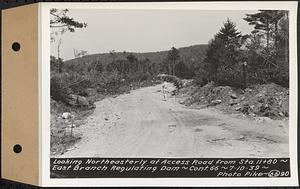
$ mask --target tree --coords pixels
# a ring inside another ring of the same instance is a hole
[[[150,59],[148,58],[146,58],[142,60],[141,63],[141,71],[144,73],[149,73],[151,70],[151,64],[152,64]]]
[[[236,28],[236,26],[228,17],[227,20],[221,28],[219,32],[216,34],[215,38],[216,38],[220,39],[226,48],[230,50],[235,50],[235,49],[240,47],[241,46],[240,42],[242,35],[241,37],[241,32],[239,32]]]
[[[288,86],[289,80],[289,47],[288,42],[289,36],[288,11],[282,10],[259,10],[259,12],[254,14],[247,14],[245,19],[250,25],[254,25],[254,29],[250,37],[251,41],[247,46],[248,48],[248,58],[250,73],[253,77],[251,80],[256,80],[261,83],[271,82],[275,82],[283,86]]]
[[[58,9],[52,8],[54,9],[50,9],[50,28],[52,29],[51,36],[51,40],[54,40],[54,35],[62,34],[66,32],[66,31],[75,32],[75,29],[78,28],[83,28],[87,27],[87,23],[77,21],[67,15],[69,11],[68,9]]]
[[[207,68],[199,68],[199,71],[204,72],[208,72],[208,74],[203,73],[204,76],[197,74],[198,77],[204,77],[197,80],[210,80],[214,81],[219,84],[223,85],[224,84],[228,85],[232,85],[237,79],[236,71],[237,67],[241,60],[241,54],[240,50],[242,42],[242,37],[241,33],[236,29],[236,25],[228,18],[224,24],[219,31],[209,43],[209,45],[204,62]],[[209,78],[204,78],[207,76]]]
[[[134,54],[131,53],[126,57],[129,62],[132,63],[136,61],[137,61],[137,59]]]
[[[215,37],[214,39],[210,40],[208,48],[204,62],[205,63],[207,67],[207,71],[210,73],[217,73],[218,69],[221,64],[221,60],[222,61],[225,59],[224,54],[225,56],[224,52],[225,50],[224,45],[220,39]]]
[[[109,53],[111,58],[114,60],[117,58],[117,54],[116,54],[115,50],[111,50]]]
[[[58,61],[57,62],[58,66],[57,64],[58,72],[59,73],[63,72],[62,71],[62,67],[63,61],[60,57],[60,50],[62,42],[62,39],[60,39],[57,46],[57,53]]]
[[[168,51],[167,58],[168,62],[169,60],[169,74],[171,75],[175,75],[175,65],[177,61],[180,57],[179,52],[175,47],[173,47]]]
[[[57,73],[59,69],[60,60],[58,59],[54,56],[50,56],[50,65],[51,75],[53,73]]]
[[[87,24],[85,23],[80,22],[76,21],[72,18],[67,15],[69,11],[68,9],[56,9],[52,8],[54,9],[50,9],[50,18],[51,38],[51,42],[54,42],[55,40],[55,36],[65,33],[67,31],[74,32],[75,30],[75,28],[83,28],[87,27]],[[58,73],[60,73],[62,72],[63,61],[60,57],[60,50],[62,43],[62,39],[60,38],[57,44],[57,54],[58,62],[57,60],[58,67],[57,65]],[[74,57],[75,55],[75,50],[74,52]]]
[[[128,57],[126,57],[129,63],[130,63],[129,67],[130,71],[136,72],[138,69],[137,61],[138,61],[135,55],[131,53],[128,55],[126,56]]]
[[[183,61],[181,61],[175,65],[175,68],[176,76],[180,78],[189,79],[191,78],[191,72],[187,66]]]
[[[269,51],[270,45],[271,40],[274,40],[275,45],[277,42],[275,35],[276,36],[278,32],[278,27],[279,21],[285,13],[285,11],[277,10],[259,10],[259,12],[254,14],[246,14],[246,17],[243,19],[249,23],[249,25],[254,25],[254,29],[255,28],[252,32],[253,33],[261,33],[262,35],[266,35],[266,50]]]

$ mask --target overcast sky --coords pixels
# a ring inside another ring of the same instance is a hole
[[[57,38],[62,38],[61,53],[61,57],[65,60],[74,58],[73,49],[82,50],[86,50],[89,54],[100,53],[106,53],[112,50],[118,51],[137,52],[148,52],[168,50],[173,46],[177,48],[199,44],[207,44],[208,42],[221,27],[228,17],[236,24],[238,29],[244,34],[249,33],[253,30],[253,26],[249,26],[247,22],[242,19],[246,13],[253,13],[258,12],[253,10],[245,11],[222,11],[184,10],[70,10],[69,15],[76,20],[85,22],[89,25],[83,29],[78,29],[73,33],[67,32]],[[55,42],[51,44],[51,54],[57,57],[57,45]]]

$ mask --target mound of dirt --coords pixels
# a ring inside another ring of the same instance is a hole
[[[273,83],[270,84],[256,85],[246,89],[244,94],[242,96],[243,99],[240,104],[242,108],[243,113],[248,114],[254,114],[260,116],[268,117],[272,118],[289,117],[289,90],[278,85]]]
[[[214,83],[209,83],[202,87],[198,87],[194,85],[190,85],[180,90],[179,95],[183,100],[179,101],[183,104],[194,107],[202,107],[215,106],[220,109],[224,110],[228,112],[241,112],[247,115],[268,117],[274,119],[284,118],[289,116],[289,90],[285,88],[273,83],[260,85],[254,85],[247,88],[243,90],[234,88],[227,86],[215,86]]]

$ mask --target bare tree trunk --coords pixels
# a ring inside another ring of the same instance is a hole
[[[269,47],[270,35],[270,31],[269,20],[267,20],[267,28],[268,26],[267,31],[267,52],[269,52]]]
[[[60,49],[62,42],[61,38],[58,43],[57,55],[58,57],[58,73],[61,73],[62,72],[61,67],[61,62],[60,53]]]
[[[172,68],[172,74],[174,77],[175,73],[175,61],[173,61]]]

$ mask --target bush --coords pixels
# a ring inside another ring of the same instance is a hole
[[[237,88],[244,88],[245,86],[243,76],[243,71],[242,64],[240,63],[236,64],[235,64],[230,67],[221,66],[218,68],[216,73],[211,74],[210,79],[212,81],[217,85],[222,86],[229,86]]]
[[[195,78],[194,78],[197,85],[199,85],[201,87],[207,84],[208,84],[209,81],[207,75],[206,71],[202,70],[199,70],[196,74]]]
[[[81,95],[83,95],[83,93],[87,90],[85,89],[92,88],[92,84],[90,80],[82,79],[80,80],[76,83],[76,82],[77,81],[73,82],[74,83],[70,85],[69,88],[72,89],[73,93]]]
[[[67,97],[68,95],[69,89],[67,89],[65,84],[62,79],[63,78],[57,77],[59,76],[55,76],[51,78],[50,87],[50,94],[51,98],[57,101],[66,102]]]

